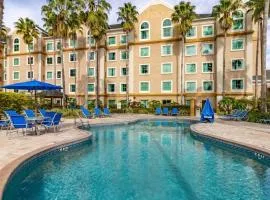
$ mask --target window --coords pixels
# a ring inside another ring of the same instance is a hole
[[[202,72],[205,73],[212,73],[213,71],[213,63],[211,62],[206,62],[208,63],[203,63]]]
[[[53,57],[47,57],[46,61],[47,65],[52,65],[53,63]]]
[[[171,104],[171,100],[169,100],[165,99],[167,100],[162,100],[162,104],[164,105]]]
[[[149,92],[150,90],[150,82],[147,82],[143,81],[145,82],[140,82],[140,92]]]
[[[116,52],[109,52],[108,55],[108,60],[111,61],[116,61]]]
[[[70,88],[69,88],[71,93],[77,92],[76,91],[76,85],[74,84],[70,84]]]
[[[127,42],[127,35],[121,35],[121,39],[120,43],[122,44],[126,44]]]
[[[149,65],[147,64],[144,64],[140,65],[140,74],[142,75],[146,75],[150,73]]]
[[[33,79],[34,78],[33,73],[33,71],[28,71],[27,74],[27,79]]]
[[[145,22],[143,22],[140,27],[140,39],[143,40],[148,40],[150,37],[149,23]]]
[[[89,93],[93,93],[95,90],[95,84],[93,83],[88,83],[88,91]]]
[[[202,29],[203,29],[202,34],[203,37],[209,37],[214,35],[214,26],[212,25],[205,25],[207,26],[203,26]]]
[[[4,73],[4,81],[8,80],[7,79],[7,73]]]
[[[189,38],[195,38],[197,34],[197,27],[194,26],[187,32],[186,37]]]
[[[33,52],[34,50],[34,43],[33,42],[28,45],[27,46],[27,51]]]
[[[94,77],[95,75],[95,68],[94,67],[90,67],[89,69],[88,67],[88,77]]]
[[[108,100],[108,104],[109,108],[114,107],[116,107],[116,100]]]
[[[88,30],[87,37],[87,41],[88,45],[90,43],[92,46],[95,45],[95,39],[91,36],[90,38],[90,33]]]
[[[162,81],[162,92],[172,92],[172,81]]]
[[[53,51],[54,49],[54,47],[53,42],[47,42],[46,45],[46,51]]]
[[[69,42],[69,47],[72,48],[78,47],[77,46],[77,41],[72,39],[70,39]]]
[[[237,11],[233,13],[233,24],[232,29],[235,31],[243,30],[244,28],[244,13],[241,11]]]
[[[149,57],[150,55],[150,47],[141,47],[140,50],[140,57]]]
[[[76,69],[70,69],[69,72],[70,77],[76,77]]]
[[[57,79],[61,79],[62,73],[62,71],[57,71],[56,77],[57,75]]]
[[[13,49],[14,52],[19,52],[20,50],[20,42],[18,38],[16,38],[15,40],[14,38]]]
[[[61,64],[62,63],[62,59],[61,56],[57,56],[57,64]]]
[[[127,60],[128,58],[128,52],[126,51],[121,51],[121,60]]]
[[[148,105],[149,101],[147,100],[142,100],[140,101],[141,105],[145,108],[148,108],[150,106]]]
[[[161,54],[163,56],[167,56],[172,55],[172,45],[162,45],[161,49],[162,47]]]
[[[127,91],[127,84],[123,83],[121,83],[120,86],[120,92],[123,93]]]
[[[115,36],[112,36],[108,37],[108,44],[109,46],[113,46],[116,45],[116,37]]]
[[[244,89],[244,83],[243,79],[236,79],[232,80],[232,87],[231,85],[232,89],[233,90],[240,90]]]
[[[162,28],[162,37],[165,38],[172,37],[172,23],[170,19],[166,19],[163,21]]]
[[[91,61],[95,60],[95,52],[89,52],[88,55],[88,60]]]
[[[185,50],[185,55],[188,56],[193,56],[197,55],[197,49],[196,45],[186,45]]]
[[[163,74],[167,74],[172,73],[172,63],[163,63],[161,67],[161,73]]]
[[[13,58],[13,66],[19,66],[20,64],[20,59],[18,58]]]
[[[202,44],[202,55],[210,55],[214,54],[214,44],[210,43],[205,43],[207,44]]]
[[[121,70],[121,76],[126,76],[127,74],[127,68],[126,67],[122,67]]]
[[[70,53],[69,56],[69,61],[72,62],[76,62],[77,60],[77,54],[75,53]]]
[[[56,44],[56,46],[57,50],[61,50],[61,48],[62,46],[60,41],[59,40]]]
[[[20,78],[20,73],[18,72],[13,72],[13,80],[19,80]]]
[[[108,93],[114,93],[115,91],[115,84],[108,84],[108,85],[107,89]]]
[[[232,70],[239,70],[244,69],[244,59],[233,59],[232,62]]]
[[[235,51],[240,50],[244,50],[244,39],[240,38],[238,39],[232,39],[232,50]]]
[[[116,75],[116,68],[114,68],[110,67],[109,69],[108,67],[107,77],[115,77]]]
[[[187,81],[186,84],[186,91],[189,92],[196,92],[197,90],[197,85],[196,81]]]
[[[53,72],[49,71],[47,71],[46,75],[46,79],[49,80],[53,79]]]
[[[33,65],[34,63],[34,57],[30,56],[32,57],[28,57],[27,60],[27,64],[30,65],[30,64]]]
[[[192,64],[186,64],[186,71],[185,69],[186,73],[187,74],[192,74],[197,72],[197,68],[195,63],[190,63]]]
[[[213,81],[203,81],[203,91],[213,91]]]

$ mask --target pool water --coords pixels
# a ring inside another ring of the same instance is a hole
[[[86,200],[90,199],[107,200],[203,200],[270,200],[270,167],[259,163],[253,160],[205,143],[195,140],[190,133],[189,124],[183,122],[169,121],[146,121],[127,125],[91,128],[93,135],[92,142],[65,152],[60,152],[31,163],[27,168],[18,170],[7,186],[4,195],[4,200],[18,200],[22,199],[33,200]]]

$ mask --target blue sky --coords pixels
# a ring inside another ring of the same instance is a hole
[[[45,4],[47,0],[4,0],[5,10],[4,17],[4,21],[7,26],[12,28],[14,26],[14,22],[18,20],[19,17],[28,17],[34,20],[38,24],[42,27],[41,12],[41,6]],[[112,8],[109,20],[111,24],[117,23],[117,18],[116,13],[119,6],[123,5],[124,2],[130,1],[140,9],[146,5],[150,1],[156,1],[154,0],[107,0],[112,4]],[[210,13],[213,6],[217,4],[220,0],[189,0],[192,4],[196,5],[196,13]],[[270,42],[269,40],[268,45],[268,59],[267,59],[270,69]],[[162,0],[169,3],[173,5],[178,3],[178,0]],[[269,29],[268,36],[270,36],[270,25],[268,25]]]

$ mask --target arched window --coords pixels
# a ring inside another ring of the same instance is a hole
[[[91,45],[95,45],[95,41],[93,37],[90,38],[90,31],[88,31],[87,34],[87,42],[89,45],[91,39]]]
[[[143,22],[140,27],[140,38],[141,40],[145,40],[149,39],[150,33],[149,35],[150,31],[149,24],[148,22]]]
[[[171,37],[172,37],[172,23],[170,19],[165,19],[162,24],[162,37],[166,38]]]
[[[233,16],[233,24],[232,29],[236,31],[241,30],[245,29],[244,28],[245,23],[244,18],[244,13],[242,11],[238,10],[239,11],[234,12],[232,18]]]
[[[20,42],[18,38],[16,38],[15,40],[14,38],[13,49],[14,52],[19,52],[20,48]]]

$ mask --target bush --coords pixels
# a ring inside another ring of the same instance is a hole
[[[263,113],[257,110],[252,110],[254,111],[250,111],[248,115],[248,121],[251,122],[260,122],[261,119],[270,119],[270,113]]]
[[[32,109],[35,107],[35,104],[31,97],[21,93],[2,92],[0,92],[0,103],[1,101],[0,109],[0,113],[2,114],[4,110],[12,109],[15,110],[20,113],[25,109],[27,108]]]
[[[224,97],[218,104],[219,113],[220,111],[223,114],[230,114],[233,110],[237,109],[242,110],[250,110],[254,109],[254,102],[252,100],[244,99],[237,99],[230,97]]]
[[[65,118],[77,118],[80,114],[81,111],[78,109],[59,109],[55,108],[57,109],[52,109],[51,111],[60,113],[64,114],[62,116]]]

